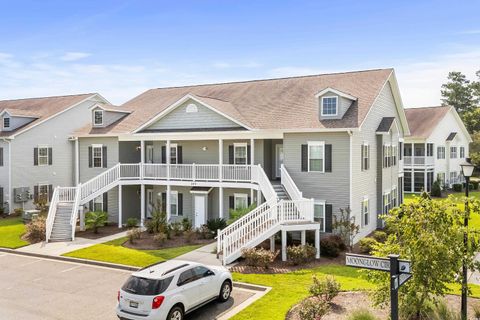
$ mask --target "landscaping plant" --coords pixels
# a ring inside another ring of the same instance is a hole
[[[478,303],[474,303],[472,307],[474,312],[474,319],[476,320],[480,320],[480,304]]]
[[[334,221],[332,227],[337,234],[342,238],[343,242],[347,247],[348,250],[351,251],[353,247],[354,238],[359,232],[360,226],[355,223],[355,217],[351,215],[351,210],[347,207],[346,209],[340,208],[340,216],[334,216]]]
[[[197,234],[196,232],[190,229],[184,232],[185,237],[185,241],[188,243],[193,243],[196,238]]]
[[[305,244],[307,245],[291,246],[287,247],[287,259],[291,264],[296,265],[303,264],[311,261],[315,259],[316,253],[316,248],[309,244]]]
[[[217,218],[208,220],[206,224],[208,228],[214,235],[215,238],[217,235],[217,231],[220,230],[224,229],[227,225],[227,223],[225,219],[221,218]]]
[[[373,232],[372,237],[374,239],[378,242],[383,243],[386,241],[388,236],[386,232],[384,231],[377,230]]]
[[[164,244],[167,239],[167,235],[164,233],[158,233],[153,236],[154,241],[160,245],[161,247]]]
[[[377,320],[377,319],[369,310],[365,309],[360,309],[354,311],[349,315],[348,320]]]
[[[439,180],[436,180],[432,185],[431,195],[434,197],[441,197],[442,195],[441,185]]]
[[[371,250],[372,251],[374,246],[378,244],[377,240],[376,240],[372,237],[365,237],[359,241],[359,247],[360,253],[365,254],[370,254]]]
[[[248,248],[242,250],[242,257],[245,258],[247,265],[255,267],[260,267],[266,269],[268,269],[270,263],[272,263],[278,255],[279,251],[274,252],[261,248]]]
[[[441,300],[437,304],[432,306],[432,309],[429,314],[428,317],[429,320],[460,320],[461,318],[459,314],[455,311],[449,308],[445,301]]]
[[[177,221],[170,223],[170,226],[174,236],[179,236],[181,235],[183,231],[182,230],[182,223]]]
[[[330,305],[326,301],[319,299],[312,298],[308,298],[301,302],[298,308],[298,312],[300,319],[305,320],[319,320],[330,311]]]
[[[141,238],[141,234],[142,232],[140,228],[136,228],[136,227],[131,229],[127,232],[127,236],[130,243],[133,244],[135,243],[135,241]]]
[[[92,212],[87,212],[85,216],[85,224],[87,229],[93,229],[93,231],[96,235],[98,232],[98,228],[104,226],[107,222],[108,218],[108,214],[106,212],[100,211],[96,211]]]
[[[232,209],[229,210],[229,215],[230,219],[228,220],[228,224],[230,224],[237,220],[257,207],[255,203],[253,203],[249,206],[244,208]]]
[[[42,215],[35,218],[30,222],[26,225],[26,231],[23,237],[26,240],[31,243],[35,243],[40,242],[45,240],[46,236],[46,217]]]
[[[137,227],[138,223],[138,219],[136,218],[130,217],[132,218],[128,218],[126,222],[126,227],[130,229],[130,228],[134,228]]]
[[[314,275],[312,278],[313,282],[309,289],[310,294],[315,297],[325,301],[330,304],[332,301],[338,294],[340,290],[340,285],[333,276],[327,276],[323,278],[319,279]]]
[[[163,211],[158,209],[157,205],[153,211],[151,219],[147,222],[146,228],[149,233],[155,233],[166,232],[167,226],[167,222],[166,213]]]
[[[191,231],[192,229],[192,222],[191,220],[187,218],[183,218],[181,224],[182,222],[182,229],[184,232]]]
[[[324,238],[321,238],[320,243],[320,252],[322,256],[329,257],[338,257],[341,251],[341,246],[338,240],[339,239],[332,236],[328,236]]]

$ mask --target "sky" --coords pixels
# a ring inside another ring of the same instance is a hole
[[[460,71],[475,80],[475,71],[480,70],[480,1],[357,1],[300,1],[200,0],[180,1],[112,0],[52,1],[0,0],[0,100],[7,99],[98,92],[114,104],[121,104],[148,89],[160,87],[282,77],[394,67],[405,107],[437,105],[441,103],[440,88],[445,81],[449,71]]]

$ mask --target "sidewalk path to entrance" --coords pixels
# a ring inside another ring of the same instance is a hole
[[[173,259],[177,260],[181,260],[197,262],[202,263],[207,265],[222,266],[220,259],[216,259],[216,248],[217,242],[212,243],[194,250]]]
[[[97,244],[113,240],[122,237],[126,236],[126,231],[122,232],[111,235],[101,238],[95,239],[77,238],[73,241],[65,242],[42,242],[30,245],[16,249],[16,251],[38,254],[54,256],[60,256],[63,254],[76,250],[81,249]]]

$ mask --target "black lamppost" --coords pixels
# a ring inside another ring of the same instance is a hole
[[[467,255],[468,251],[468,227],[469,209],[468,205],[469,187],[469,182],[474,170],[474,165],[470,163],[470,158],[466,158],[466,162],[461,164],[462,173],[465,178],[465,183],[466,185],[465,190],[465,194],[467,198],[465,205],[465,209],[464,224],[465,228],[464,235],[464,254],[462,270],[463,271],[462,284],[461,312],[461,316],[462,320],[467,320],[467,298],[468,294],[467,281],[468,271],[465,259]]]

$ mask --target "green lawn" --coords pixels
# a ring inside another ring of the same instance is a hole
[[[165,260],[171,259],[198,248],[202,245],[193,245],[174,248],[170,248],[155,250],[139,250],[123,247],[122,244],[128,239],[125,237],[118,239],[67,253],[64,256],[101,261],[133,266],[142,267]]]
[[[29,244],[28,242],[21,239],[21,236],[26,232],[25,226],[21,218],[5,218],[0,220],[0,247],[6,248],[10,248],[15,249]]]

